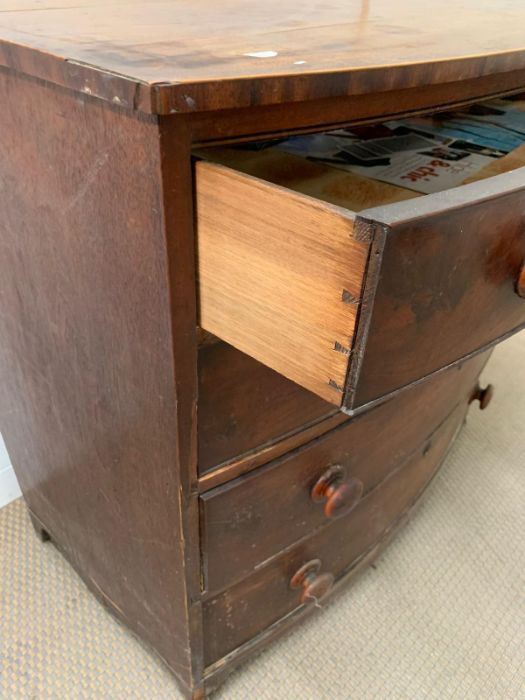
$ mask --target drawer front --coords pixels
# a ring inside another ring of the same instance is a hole
[[[511,173],[417,200],[410,206],[404,203],[362,213],[381,253],[381,263],[367,276],[366,300],[362,310],[363,326],[359,331],[355,349],[357,360],[349,378],[347,405],[359,406],[406,385],[495,341],[525,324],[525,294],[519,292],[519,281],[525,258],[525,167]]]
[[[367,551],[371,549],[413,503],[434,474],[463,420],[465,408],[461,406],[402,468],[394,472],[376,488],[368,494],[350,514],[316,533],[244,580],[204,603],[203,610],[204,619],[205,663],[209,665],[251,640],[270,626],[302,606],[304,587],[293,589],[290,585],[291,578],[308,562],[320,560],[320,575],[325,576],[316,589],[321,593],[330,586],[330,576],[338,579],[347,573]]]
[[[200,320],[203,327],[321,397],[348,412],[406,386],[497,341],[525,324],[525,168],[441,193],[354,212],[335,203],[355,201],[356,177],[331,169],[286,155],[242,158],[221,153],[221,160],[250,171],[249,175],[217,163],[197,163],[197,232],[199,256]],[[398,195],[389,191],[371,201],[394,200]]]
[[[451,369],[416,386],[399,397],[356,417],[305,447],[248,475],[205,493],[201,498],[201,537],[203,556],[204,582],[207,590],[216,591],[247,575],[259,565],[290,545],[348,511],[398,465],[404,461],[459,403],[466,404],[473,392],[477,378],[489,355],[485,353],[456,368]],[[324,477],[314,492],[313,487]]]

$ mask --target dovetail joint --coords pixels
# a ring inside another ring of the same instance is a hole
[[[343,289],[341,298],[343,302],[343,303],[350,304],[357,304],[359,303],[359,299],[353,295],[347,290]]]
[[[335,341],[334,346],[334,350],[346,356],[350,356],[351,352],[350,348],[347,348],[337,341]]]
[[[333,379],[329,379],[328,382],[329,385],[336,390],[341,393],[343,393],[343,388],[339,385]]]

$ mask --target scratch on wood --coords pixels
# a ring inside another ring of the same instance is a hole
[[[187,95],[183,95],[183,98],[185,102],[191,111],[195,111],[197,107],[197,105],[195,101],[191,96]]]
[[[85,196],[93,183],[97,180],[99,173],[106,165],[110,157],[110,153],[108,152],[100,155],[84,173],[83,181],[80,184],[70,200],[65,207],[64,212],[67,212],[73,209]]]

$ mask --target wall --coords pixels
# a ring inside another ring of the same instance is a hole
[[[0,433],[0,508],[17,498],[21,495],[20,489],[17,481],[4,443]]]

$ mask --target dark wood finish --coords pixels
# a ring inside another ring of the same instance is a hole
[[[521,267],[517,282],[517,292],[520,297],[525,298],[525,261]]]
[[[335,580],[333,575],[329,573],[320,573],[322,563],[318,558],[303,565],[292,577],[290,581],[290,588],[294,590],[297,589],[302,589],[299,600],[302,605],[318,605],[320,601],[332,590]]]
[[[382,261],[368,276],[355,353],[356,361],[350,370],[346,402],[348,407],[365,404],[476,351],[525,326],[525,306],[514,290],[525,254],[525,167],[515,171],[445,192],[361,213],[362,223],[374,236],[371,255]]]
[[[270,440],[264,445],[251,451],[232,461],[204,474],[198,481],[198,490],[202,493],[236,478],[243,474],[282,456],[313,439],[346,422],[349,418],[344,413],[337,411],[326,418],[309,424],[300,429],[275,440]],[[273,425],[274,433],[279,433],[280,428],[278,422]]]
[[[29,510],[28,513],[33,527],[37,536],[41,542],[47,542],[51,540],[50,534],[49,533],[39,519]]]
[[[477,385],[476,389],[470,401],[479,400],[479,407],[481,410],[485,410],[491,402],[494,394],[494,389],[493,385],[489,384],[483,390],[480,385]]]
[[[257,140],[294,133],[314,132],[349,124],[361,124],[458,107],[485,99],[523,92],[525,73],[518,70],[502,74],[487,75],[467,81],[459,80],[441,84],[392,90],[375,93],[336,98],[311,100],[292,105],[284,103],[255,108],[227,109],[217,112],[182,115],[188,119],[194,142],[200,146],[204,145]]]
[[[302,605],[261,632],[255,637],[209,666],[205,670],[206,687],[211,692],[216,689],[219,685],[232,670],[266,646],[288,632],[290,628],[312,614],[316,613],[318,606],[312,605]],[[427,486],[416,501],[410,504],[390,528],[385,532],[375,545],[371,548],[350,567],[335,581],[331,592],[331,596],[343,589],[377,559],[393,538],[419,509],[424,501],[424,496],[428,490]]]
[[[332,444],[345,434],[347,418],[313,395],[224,345],[201,350],[199,385],[197,376],[196,297],[190,150],[198,144],[244,140],[401,116],[524,89],[525,59],[521,38],[524,10],[516,0],[490,20],[468,0],[455,6],[453,23],[429,0],[414,13],[411,3],[334,4],[315,7],[233,3],[230,13],[205,12],[180,1],[113,5],[92,0],[83,5],[11,1],[2,11],[0,54],[1,235],[0,240],[0,423],[39,537],[49,536],[99,599],[161,656],[178,678],[187,697],[200,700],[239,662],[317,606],[299,604],[302,589],[290,589],[289,580],[306,561],[322,559],[321,577],[334,573],[337,586],[376,555],[415,501],[417,489],[429,480],[434,462],[453,436],[453,417],[434,447],[399,472],[393,471],[347,515],[332,523],[310,499],[310,490],[325,467],[320,465],[301,495],[316,512],[315,531],[305,529],[285,552],[268,551],[272,560],[219,594],[202,592],[198,494],[280,457],[285,472],[294,459],[317,451],[321,442]],[[409,412],[401,394],[388,402],[407,416],[390,437],[385,426],[370,437],[388,462],[409,455],[423,408],[417,399]],[[451,410],[462,395],[463,370],[456,369],[457,391],[437,390],[425,409],[427,417]],[[358,430],[351,441],[363,465],[368,452]],[[354,402],[366,434],[368,405]],[[504,286],[520,293],[519,267]],[[508,319],[509,308],[495,285],[501,316]],[[269,480],[278,461],[259,470]],[[253,51],[277,50],[277,56],[255,57]],[[380,521],[371,515],[374,502],[383,509]]]
[[[294,548],[284,552],[270,563],[239,583],[204,604],[204,634],[207,641],[205,662],[210,665],[256,638],[258,634],[296,610],[302,604],[296,590],[290,588],[289,581],[300,567],[312,560],[321,559],[323,571],[331,573],[337,578],[341,577],[380,540],[382,536],[417,498],[435,472],[463,421],[465,410],[465,404],[458,409],[409,461],[365,497],[349,515],[335,521],[312,536],[306,538]]]
[[[107,605],[159,653],[187,689],[195,685],[191,666],[200,659],[187,622],[189,587],[194,579],[198,593],[198,553],[194,531],[193,574],[185,542],[193,542],[185,522],[192,510],[180,497],[181,487],[190,472],[189,432],[185,419],[192,358],[189,337],[182,335],[190,361],[182,362],[179,350],[172,347],[172,326],[196,328],[187,265],[178,270],[177,304],[187,309],[192,323],[170,304],[170,270],[166,240],[173,235],[163,219],[163,162],[157,122],[94,102],[87,102],[1,71],[0,76],[2,176],[2,218],[0,242],[0,370],[0,425],[27,502],[35,517]],[[184,240],[181,214],[178,221],[178,257]],[[169,182],[176,204],[181,181]],[[191,215],[188,183],[182,192]],[[185,182],[184,168],[174,162]]]
[[[287,440],[310,425],[317,425],[320,432],[322,420],[335,414],[334,407],[303,388],[245,354],[224,343],[217,343],[199,349],[199,474],[203,475],[234,460],[239,461],[244,454],[247,460],[260,460],[261,449],[267,454],[266,462],[274,456],[271,447],[275,442]],[[337,422],[331,421],[328,427],[334,427]],[[306,439],[317,436],[311,432]]]
[[[57,6],[50,2],[11,0],[2,10],[2,41],[0,53],[1,65],[125,106],[162,114],[185,113],[366,94],[411,87],[421,87],[525,69],[525,58],[521,30],[525,20],[525,11],[520,0],[508,0],[504,12],[481,11],[476,0],[463,0],[454,4],[454,22],[443,8],[432,0],[420,0],[416,13],[410,1],[392,3],[387,0],[311,4],[303,0],[284,5],[276,0],[265,3],[234,1],[222,12],[214,5],[192,5],[180,0],[145,2],[123,5],[90,1],[80,9],[70,1]]]
[[[199,522],[197,491],[197,401],[198,397],[194,227],[192,194],[193,190],[190,155],[191,143],[185,124],[175,119],[168,120],[159,118],[157,134],[161,169],[162,221],[164,225],[165,247],[167,262],[167,287],[169,310],[171,351],[173,360],[173,379],[176,413],[169,408],[168,419],[175,436],[176,454],[176,467],[179,479],[178,500],[175,510],[180,519],[176,531],[183,557],[182,566],[176,573],[177,579],[183,574],[186,579],[183,621],[188,633],[190,667],[189,682],[182,678],[185,692],[195,700],[204,698],[203,672],[202,611],[199,596],[201,581],[200,577]],[[166,492],[170,507],[175,494]],[[164,402],[163,395],[159,393],[159,399]]]
[[[279,460],[201,495],[202,524],[201,543],[203,555],[203,578],[206,590],[217,591],[251,572],[262,563],[317,528],[325,526],[328,522],[322,505],[311,501],[311,489],[330,465],[341,464],[352,477],[363,482],[366,495],[419,445],[424,436],[433,431],[457,403],[470,401],[479,374],[488,358],[486,353],[417,386],[392,400],[360,416]]]
[[[312,487],[310,495],[311,499],[314,503],[319,503],[325,501],[323,512],[327,519],[331,519],[345,515],[356,506],[363,494],[364,486],[362,481],[352,476],[349,476],[346,469],[340,465],[333,465],[326,470]]]

